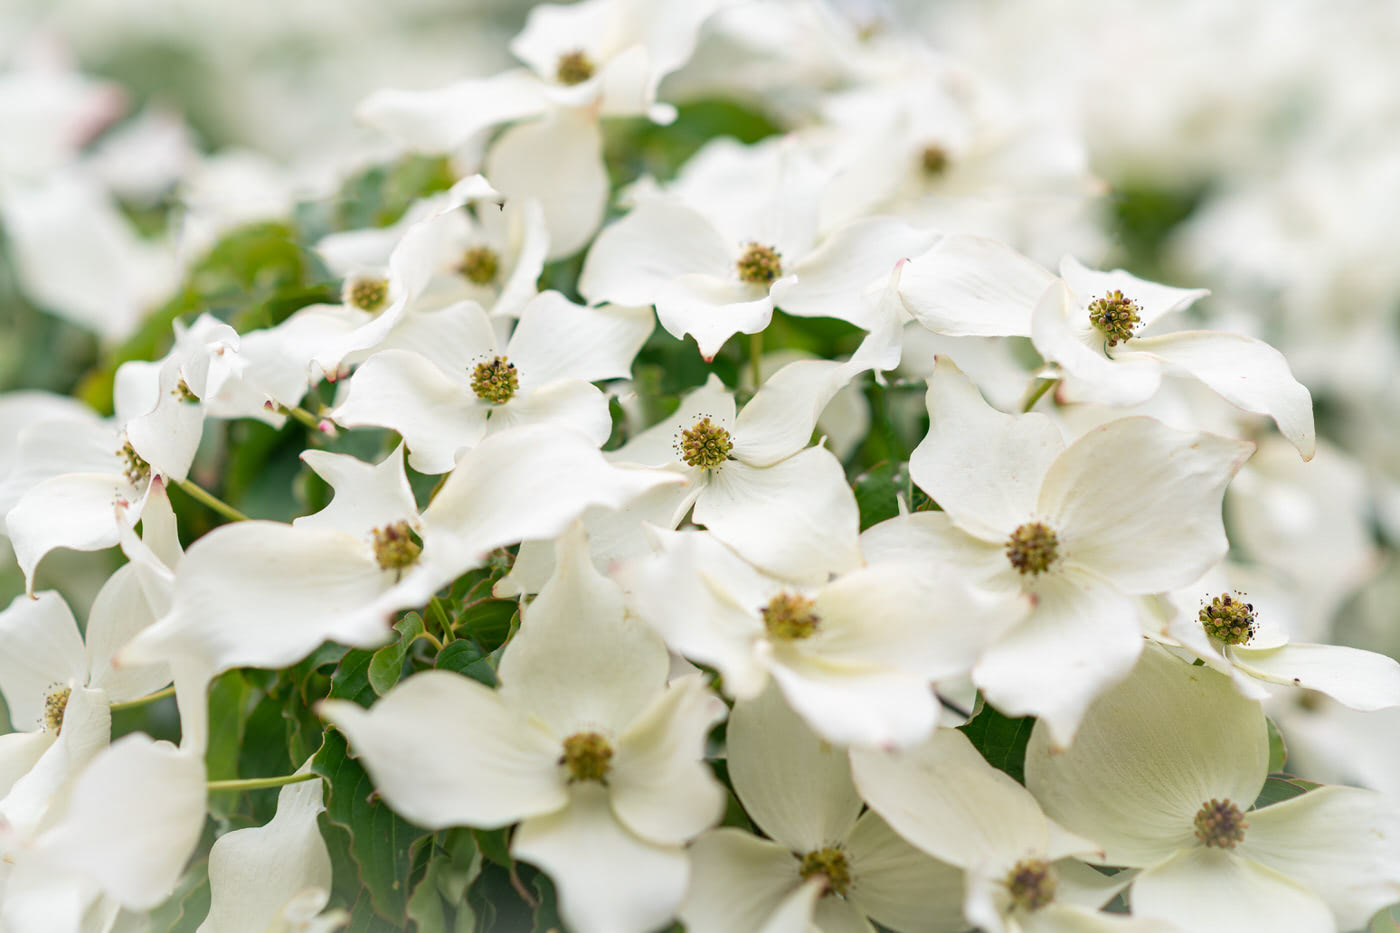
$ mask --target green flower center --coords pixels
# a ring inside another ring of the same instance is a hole
[[[60,687],[51,691],[46,695],[43,712],[43,729],[59,734],[62,728],[67,705],[71,695],[71,689],[67,687]]]
[[[847,895],[852,879],[849,862],[842,848],[838,846],[829,846],[806,854],[801,858],[800,873],[804,881],[814,876],[823,876],[826,881],[826,894]]]
[[[1226,593],[1216,597],[1199,611],[1198,617],[1204,629],[1209,636],[1230,645],[1241,645],[1251,640],[1257,628],[1252,604],[1246,603]]]
[[[769,285],[782,274],[781,254],[773,247],[750,241],[735,265],[740,279],[748,283],[759,285]]]
[[[180,402],[187,402],[196,403],[201,400],[195,395],[184,378],[181,378],[172,393]]]
[[[151,469],[150,464],[135,451],[128,440],[117,452],[122,461],[124,475],[133,486],[140,486],[150,477]]]
[[[799,640],[808,638],[814,634],[820,622],[820,617],[814,613],[814,601],[796,593],[784,592],[773,597],[761,611],[765,629],[770,637],[780,640]]]
[[[1048,862],[1042,859],[1024,859],[1016,863],[1006,877],[1005,883],[1013,905],[1017,909],[1028,911],[1035,911],[1051,903],[1054,899],[1057,886],[1057,881]]]
[[[950,159],[948,153],[942,146],[935,144],[929,144],[924,147],[921,153],[921,167],[924,175],[931,178],[939,176],[945,173],[949,165]]]
[[[590,79],[595,73],[595,65],[588,55],[581,49],[576,49],[560,55],[556,65],[556,79],[561,85],[572,86],[582,83]]]
[[[1234,848],[1243,840],[1248,824],[1242,811],[1227,799],[1221,800],[1212,799],[1202,807],[1195,817],[1194,821],[1195,837],[1206,846],[1220,848]]]
[[[583,732],[572,735],[565,739],[563,745],[564,751],[559,761],[569,773],[569,782],[590,781],[605,782],[606,775],[610,772],[613,749],[605,737],[595,732]]]
[[[1030,522],[1022,525],[1015,529],[1007,541],[1005,548],[1005,552],[1010,563],[1022,574],[1037,575],[1048,570],[1058,556],[1058,539],[1056,533],[1042,522]]]
[[[519,388],[519,381],[515,366],[504,356],[496,356],[492,360],[480,363],[475,367],[471,381],[472,388],[478,398],[494,404],[503,404],[511,399]]]
[[[1090,322],[1107,337],[1108,346],[1112,347],[1131,338],[1140,322],[1140,307],[1135,301],[1124,296],[1121,290],[1115,290],[1095,300],[1088,307]]]
[[[373,545],[376,561],[382,570],[393,570],[400,571],[416,562],[421,554],[422,547],[408,522],[403,520],[372,530]]]
[[[683,431],[676,446],[677,455],[688,465],[708,469],[715,469],[727,460],[734,444],[729,433],[725,428],[711,422],[710,417],[706,416],[689,428]]]
[[[485,285],[494,281],[499,271],[499,257],[495,251],[485,246],[474,246],[466,250],[456,268],[463,277],[478,285]]]
[[[383,309],[388,302],[389,288],[387,279],[368,277],[356,277],[347,281],[344,287],[342,297],[343,302],[366,312],[375,313]]]

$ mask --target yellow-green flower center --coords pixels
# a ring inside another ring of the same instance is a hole
[[[948,153],[942,146],[935,144],[929,144],[924,147],[921,153],[921,167],[924,174],[930,178],[942,175],[948,168],[950,159]]]
[[[1252,604],[1246,603],[1227,593],[1216,597],[1199,611],[1198,618],[1207,634],[1212,637],[1230,645],[1239,645],[1247,643],[1253,636],[1256,630],[1255,616]]]
[[[691,466],[707,469],[715,469],[727,460],[734,444],[729,433],[725,428],[711,422],[707,415],[690,428],[683,431],[676,447],[677,453],[684,462]]]
[[[126,441],[117,453],[122,461],[124,475],[133,486],[141,486],[150,476],[151,469],[149,463],[136,452],[129,441]]]
[[[349,280],[344,286],[342,298],[345,303],[370,313],[381,311],[388,303],[389,287],[387,279],[370,277],[356,277]]]
[[[504,356],[496,356],[492,360],[480,363],[476,366],[472,376],[471,385],[477,397],[494,404],[503,404],[511,399],[519,388],[519,381],[515,366]]]
[[[1005,552],[1010,563],[1022,574],[1037,575],[1049,569],[1058,556],[1058,539],[1056,533],[1042,522],[1031,522],[1019,526],[1010,536],[1005,546]]]
[[[499,271],[499,257],[495,251],[485,246],[474,246],[465,250],[456,270],[465,278],[478,285],[485,285],[494,281]]]
[[[1243,840],[1248,824],[1242,811],[1227,799],[1223,800],[1212,799],[1202,807],[1195,817],[1194,824],[1196,838],[1207,847],[1226,848],[1234,848]]]
[[[830,846],[809,852],[801,858],[800,873],[804,881],[814,876],[820,875],[826,880],[826,894],[846,895],[850,887],[852,877],[849,862],[841,846]]]
[[[604,782],[611,768],[613,749],[605,737],[595,732],[581,732],[570,736],[563,741],[564,752],[559,761],[569,772],[569,782],[588,781]]]
[[[181,378],[172,393],[180,402],[187,402],[196,403],[200,401],[197,395],[195,395],[184,378]]]
[[[54,689],[47,694],[45,698],[43,714],[43,726],[45,730],[60,734],[62,728],[67,705],[71,695],[71,690],[68,686]]]
[[[590,57],[581,48],[561,54],[556,65],[556,80],[561,84],[569,86],[580,84],[588,80],[594,75],[596,68]]]
[[[807,638],[814,634],[820,622],[820,617],[814,613],[814,601],[796,593],[784,592],[773,597],[761,611],[766,631],[770,637],[780,640],[798,640]]]
[[[1088,307],[1090,322],[1106,336],[1108,346],[1112,347],[1131,338],[1140,322],[1140,307],[1135,301],[1124,296],[1121,290],[1115,290],[1095,300]]]
[[[422,551],[422,547],[408,522],[402,520],[373,530],[373,545],[376,561],[382,570],[400,570],[411,565],[417,561]]]
[[[1028,911],[1035,911],[1051,903],[1054,899],[1057,886],[1057,881],[1048,862],[1042,859],[1024,859],[1016,863],[1006,877],[1005,883],[1013,905],[1017,909]]]
[[[773,247],[754,242],[749,242],[736,264],[739,278],[748,283],[759,285],[768,285],[782,275],[781,254]]]

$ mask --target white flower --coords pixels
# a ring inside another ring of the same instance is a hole
[[[63,813],[32,834],[0,831],[0,851],[10,868],[0,900],[0,916],[8,929],[79,933],[90,929],[89,918],[96,918],[103,929],[122,907],[140,912],[154,908],[169,896],[195,849],[205,822],[206,787],[202,754],[133,732],[99,753],[69,786]]]
[[[197,933],[241,933],[252,930],[262,933],[294,933],[319,914],[328,922],[344,911],[322,912],[330,896],[332,873],[331,857],[318,826],[318,814],[323,811],[323,782],[318,778],[281,787],[275,817],[263,826],[245,828],[226,833],[215,841],[209,854],[210,908]],[[300,774],[310,765],[303,765]]]
[[[960,908],[962,872],[911,847],[874,810],[863,813],[845,751],[820,739],[785,705],[778,691],[771,689],[734,707],[727,729],[728,772],[740,802],[766,840],[731,827],[710,831],[691,846],[692,880],[679,914],[687,929],[699,933],[801,933],[813,929],[827,933],[872,929],[867,917],[895,931],[956,931],[966,929]]]
[[[1025,757],[1027,785],[1053,819],[1101,844],[1103,863],[1143,868],[1131,890],[1136,915],[1161,918],[1193,931],[1262,929],[1308,933],[1362,928],[1376,910],[1400,900],[1400,811],[1372,791],[1327,786],[1260,809],[1250,810],[1266,780],[1269,754],[1265,718],[1257,702],[1240,696],[1225,677],[1178,659],[1159,649],[1148,649],[1130,679],[1103,696],[1086,715],[1073,747],[1055,754],[1046,728],[1035,726]]]
[[[857,789],[870,805],[904,838],[925,852],[966,872],[964,911],[971,922],[988,933],[1035,931],[1071,933],[1088,929],[1144,931],[1166,930],[1160,922],[1107,917],[1097,911],[1127,885],[1131,875],[1112,877],[1102,875],[1073,858],[1096,852],[1097,844],[1071,834],[1044,815],[1033,796],[1008,775],[990,766],[962,732],[943,728],[921,745],[901,751],[851,750],[851,765]]]
[[[972,672],[973,680],[996,707],[1008,714],[1041,716],[1059,746],[1069,744],[1080,716],[1094,696],[1129,673],[1143,645],[1134,595],[1159,592],[1199,578],[1228,549],[1219,509],[1226,484],[1253,450],[1253,445],[1208,434],[1180,432],[1145,417],[1122,418],[1090,432],[1066,448],[1054,423],[1042,414],[1007,415],[990,408],[951,361],[940,359],[928,384],[929,432],[910,458],[912,478],[943,510],[902,516],[869,529],[861,538],[867,561],[954,565],[980,586],[1032,593],[1037,607],[1023,623],[982,632],[987,647]]]
[[[1014,594],[983,594],[953,575],[897,565],[853,569],[823,586],[796,586],[756,570],[711,536],[702,532],[668,532],[652,529],[655,556],[632,560],[617,571],[632,611],[655,627],[673,650],[694,661],[714,666],[722,676],[725,692],[741,699],[753,699],[774,679],[788,703],[823,740],[842,745],[906,745],[923,740],[938,723],[939,703],[929,684],[938,679],[964,675],[975,659],[976,638],[968,634],[986,626],[1008,625],[1025,616],[1029,605]]]
[[[484,561],[492,549],[522,540],[556,535],[590,504],[619,504],[661,483],[680,481],[660,471],[625,470],[610,466],[584,438],[566,430],[528,426],[497,434],[474,449],[444,483],[431,503],[420,515],[403,471],[402,447],[376,466],[322,451],[306,451],[302,458],[334,487],[337,495],[324,510],[289,524],[249,520],[224,526],[196,541],[178,565],[171,611],[120,652],[123,663],[174,659],[208,676],[240,666],[279,667],[294,663],[327,639],[358,646],[380,645],[392,635],[390,623],[395,610],[426,603],[439,588]]]
[[[520,424],[547,424],[579,432],[600,447],[613,429],[607,399],[592,381],[629,377],[633,359],[655,326],[649,308],[589,308],[574,304],[555,291],[535,296],[524,308],[511,338],[501,346],[491,320],[478,304],[464,303],[414,317],[391,336],[391,348],[379,351],[362,364],[351,378],[347,395],[331,415],[345,426],[378,425],[395,429],[408,445],[410,465],[423,473],[443,473],[451,470],[460,452],[476,445],[484,437]]]
[[[349,701],[324,701],[319,712],[344,732],[386,801],[405,817],[430,829],[462,825],[491,828],[522,821],[512,840],[512,854],[548,871],[558,888],[563,919],[580,933],[652,930],[669,920],[685,889],[688,873],[683,844],[720,819],[724,794],[701,757],[707,731],[725,714],[723,705],[695,674],[666,685],[670,664],[664,644],[650,629],[625,614],[620,591],[590,565],[581,525],[560,540],[557,573],[525,611],[522,626],[500,660],[498,691],[449,672],[431,671],[411,676],[368,711]]]

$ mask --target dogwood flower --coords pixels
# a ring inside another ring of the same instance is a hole
[[[205,772],[202,754],[133,732],[97,754],[69,786],[63,812],[31,834],[6,828],[0,832],[0,851],[10,867],[0,899],[0,916],[7,929],[76,933],[93,929],[109,929],[121,907],[141,912],[155,907],[169,896],[196,847],[205,819]]]
[[[589,308],[575,305],[557,292],[545,292],[528,302],[510,339],[502,347],[489,318],[479,305],[467,302],[418,316],[395,336],[395,347],[375,353],[353,374],[347,394],[331,416],[345,426],[376,425],[395,429],[408,445],[410,465],[423,473],[443,473],[451,470],[459,453],[479,443],[483,437],[519,424],[549,424],[579,432],[601,447],[613,428],[606,396],[591,382],[629,376],[633,359],[655,326],[649,308]]]
[[[1149,648],[1130,679],[1105,694],[1087,713],[1073,747],[1057,754],[1047,730],[1037,723],[1026,754],[1026,784],[1052,819],[1102,845],[1102,863],[1143,868],[1132,885],[1133,913],[1168,920],[1183,929],[1206,931],[1256,928],[1285,931],[1353,930],[1364,926],[1376,910],[1400,899],[1400,811],[1372,791],[1328,786],[1258,809],[1249,809],[1265,783],[1269,756],[1265,718],[1258,703],[1240,696],[1226,677]]]
[[[966,927],[959,909],[962,872],[909,846],[874,810],[863,813],[845,751],[822,740],[785,704],[778,690],[770,689],[734,705],[727,728],[727,766],[734,789],[750,818],[768,839],[729,827],[709,831],[691,846],[692,880],[679,912],[687,929],[700,933],[756,933],[760,931],[874,931],[870,919],[896,931],[958,931]]]
[[[123,663],[177,659],[211,676],[239,666],[279,667],[294,663],[327,639],[361,647],[381,644],[393,634],[389,623],[395,610],[426,603],[439,588],[483,561],[492,549],[520,540],[555,535],[590,504],[618,504],[661,483],[681,481],[660,471],[628,470],[607,465],[586,438],[561,429],[526,426],[491,437],[466,456],[421,514],[403,473],[402,448],[374,466],[344,455],[308,450],[302,458],[337,491],[327,508],[292,522],[245,521],[219,527],[193,544],[177,567],[171,611],[121,651]]]
[[[1096,852],[1096,843],[1073,835],[1046,817],[1032,795],[1008,775],[990,766],[961,731],[942,728],[921,745],[903,750],[852,749],[851,766],[857,790],[899,835],[930,855],[965,872],[964,913],[976,928],[992,933],[1038,931],[1072,933],[1085,930],[1163,931],[1171,929],[1161,922],[1109,916],[1098,912],[1131,878],[1102,876],[1075,858]]]
[[[502,656],[497,691],[451,672],[429,671],[408,678],[367,711],[350,701],[324,700],[318,711],[344,733],[388,804],[413,822],[432,828],[463,825],[492,828],[520,822],[511,842],[512,855],[540,866],[555,880],[563,919],[580,933],[653,930],[670,919],[685,890],[688,873],[683,844],[720,819],[724,794],[702,759],[706,733],[724,714],[724,704],[706,689],[698,673],[666,684],[670,664],[664,644],[654,632],[625,613],[620,590],[592,567],[580,525],[560,539],[556,574],[526,610],[521,628]]]
[[[773,679],[788,703],[824,741],[842,745],[906,745],[923,740],[939,722],[939,704],[929,682],[964,674],[976,658],[968,649],[968,633],[990,624],[1023,618],[1029,607],[1014,594],[983,594],[954,576],[937,572],[916,575],[899,565],[856,568],[821,586],[796,586],[753,568],[709,533],[651,530],[655,556],[628,561],[614,574],[627,592],[629,609],[657,629],[676,653],[719,670],[726,692],[742,700],[757,697]]]
[[[1120,419],[1087,433],[1066,448],[1053,421],[1041,414],[1006,415],[987,406],[968,379],[948,359],[938,359],[926,398],[932,426],[909,460],[913,479],[943,510],[904,515],[870,528],[861,538],[868,562],[952,564],[981,586],[1032,594],[1036,608],[1025,621],[987,632],[988,647],[972,670],[972,679],[996,707],[1007,714],[1040,716],[1059,746],[1069,744],[1084,708],[1103,690],[1127,676],[1143,647],[1134,595],[1156,593],[1198,578],[1228,549],[1219,511],[1226,484],[1252,451],[1254,445],[1204,433],[1180,432],[1146,417]]]
[[[720,139],[697,154],[665,192],[645,194],[629,214],[600,233],[585,262],[578,289],[592,303],[655,304],[661,325],[676,338],[694,335],[701,356],[708,362],[734,333],[759,333],[768,326],[775,305],[797,316],[836,316],[869,330],[874,326],[873,308],[897,260],[921,252],[935,236],[891,218],[860,219],[837,230],[819,244],[816,239],[816,198],[826,178],[792,140],[767,141],[748,148]]]
[[[330,854],[316,822],[323,809],[323,783],[316,779],[283,786],[279,792],[276,814],[268,824],[231,831],[216,839],[209,853],[210,911],[195,933],[240,933],[247,930],[300,932],[313,922],[325,924],[325,930],[338,929],[349,919],[342,909],[322,913],[330,896],[332,869]]]

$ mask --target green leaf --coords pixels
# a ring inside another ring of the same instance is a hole
[[[538,903],[535,912],[532,933],[557,933],[565,928],[558,912],[556,892],[551,880],[541,871],[532,881]]]
[[[395,625],[395,630],[399,632],[400,637],[396,642],[379,649],[373,654],[367,670],[367,678],[372,689],[379,696],[383,696],[398,683],[402,674],[404,661],[414,640],[424,632],[423,618],[416,613],[409,613]]]
[[[472,834],[478,851],[490,862],[508,868],[514,863],[509,852],[509,829],[504,828],[495,830],[485,830],[473,829]]]
[[[1035,721],[1033,717],[1009,718],[997,711],[990,704],[982,703],[981,708],[971,720],[959,727],[988,762],[1009,775],[1018,782],[1024,784],[1024,765],[1026,749]]]
[[[470,638],[460,638],[444,648],[438,655],[435,663],[437,668],[462,674],[491,687],[496,686],[495,669],[490,656],[484,655],[480,646]]]
[[[904,473],[897,464],[885,462],[877,465],[856,477],[853,484],[860,517],[860,529],[863,531],[874,525],[898,515],[898,495],[906,489]]]
[[[209,738],[205,756],[207,777],[210,781],[238,778],[239,759],[250,709],[251,688],[239,670],[233,670],[220,675],[211,685],[209,699]],[[225,791],[210,794],[208,804],[210,812],[217,818],[226,818],[236,812],[242,798],[237,792]]]
[[[440,890],[439,876],[450,869],[450,863],[447,858],[437,857],[430,861],[427,871],[422,879],[414,888],[407,905],[407,916],[413,922],[418,933],[448,933],[447,915]]]
[[[1268,731],[1269,749],[1268,772],[1272,774],[1282,772],[1286,764],[1287,757],[1286,746],[1282,735],[1273,720],[1266,718]]]
[[[504,643],[510,631],[512,620],[518,608],[518,603],[511,599],[487,599],[462,612],[459,617],[457,625],[458,631],[467,633],[489,652]]]
[[[1252,809],[1258,809],[1296,797],[1321,785],[1290,776],[1271,776],[1266,780],[1260,793],[1253,805]]]

